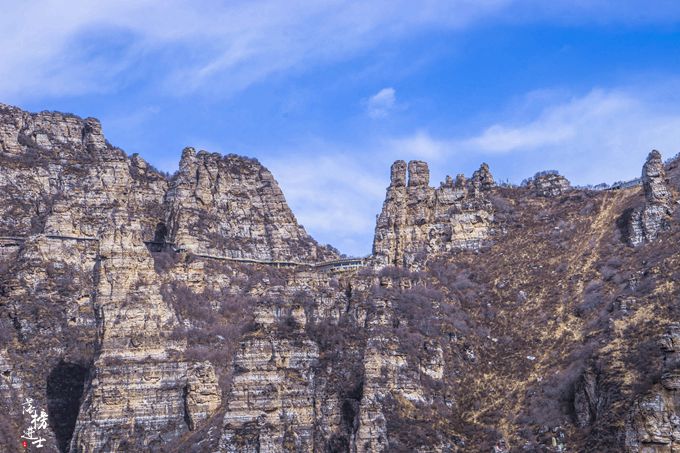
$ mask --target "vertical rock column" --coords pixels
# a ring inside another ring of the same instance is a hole
[[[463,249],[478,249],[488,236],[489,225],[492,220],[491,207],[487,197],[487,192],[496,186],[487,164],[483,164],[468,182],[461,174],[454,182],[450,177],[436,190],[429,185],[430,174],[427,164],[421,161],[412,161],[408,163],[408,184],[406,184],[406,174],[407,164],[403,161],[396,161],[391,167],[391,178],[382,211],[377,220],[374,240],[373,251],[377,266],[395,265],[399,266],[416,267],[427,255]]]
[[[391,167],[390,182],[381,213],[378,217],[375,232],[373,253],[379,265],[383,266],[390,265],[398,265],[403,257],[403,249],[402,230],[406,225],[406,205],[407,199],[406,182],[407,166],[405,161],[399,160],[393,163]]]
[[[314,451],[315,395],[315,366],[319,356],[318,345],[307,337],[304,329],[306,318],[303,309],[294,310],[292,315],[296,325],[285,339],[276,333],[277,317],[275,308],[262,305],[256,312],[257,330],[244,339],[234,357],[235,374],[226,407],[220,444],[220,451],[236,453],[275,453],[287,451]]]
[[[645,204],[632,211],[628,225],[628,241],[633,246],[637,246],[647,242],[655,240],[659,233],[668,227],[670,221],[672,196],[666,182],[665,170],[661,155],[658,151],[654,150],[648,155],[646,163],[644,164],[641,177],[645,196]]]
[[[95,306],[98,313],[98,353],[91,370],[91,378],[77,422],[71,446],[72,451],[83,452],[112,451],[139,451],[161,445],[188,430],[185,420],[185,388],[187,384],[187,364],[169,355],[170,349],[183,350],[185,345],[169,339],[176,321],[173,310],[162,300],[153,265],[153,261],[139,235],[140,227],[134,220],[129,220],[126,213],[112,216],[112,230],[101,238],[97,295]]]

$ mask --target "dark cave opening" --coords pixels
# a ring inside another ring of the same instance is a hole
[[[160,243],[165,243],[168,231],[166,225],[163,223],[158,223],[155,232],[153,242]]]
[[[84,385],[88,374],[88,369],[80,365],[61,361],[50,373],[47,380],[47,409],[49,422],[57,440],[59,451],[64,452],[68,451],[69,445],[75,426],[84,389]]]

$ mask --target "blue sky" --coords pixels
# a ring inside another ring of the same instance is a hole
[[[452,0],[296,1],[134,0],[0,1],[0,101],[34,111],[57,110],[101,118],[108,140],[130,153],[137,152],[162,170],[175,171],[183,146],[256,157],[274,173],[299,221],[319,242],[330,243],[351,255],[370,253],[374,225],[389,179],[389,165],[396,159],[422,159],[429,162],[434,186],[448,174],[470,173],[485,160],[497,179],[516,183],[540,170],[557,169],[578,185],[636,178],[647,153],[655,147],[668,157],[680,152],[680,2],[659,0]]]

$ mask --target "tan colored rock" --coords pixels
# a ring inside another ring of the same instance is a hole
[[[663,371],[660,384],[655,385],[652,389],[635,401],[629,413],[625,431],[625,441],[626,451],[652,453],[673,452],[680,449],[680,395],[678,395],[680,378],[680,324],[675,323],[669,325],[659,341],[660,346],[664,353]]]
[[[459,249],[478,249],[488,236],[493,217],[490,204],[485,197],[485,193],[495,186],[487,165],[482,165],[467,185],[464,177],[459,176],[454,184],[449,177],[437,190],[429,186],[429,171],[426,163],[419,161],[411,161],[408,166],[409,173],[408,186],[403,185],[406,178],[406,164],[402,161],[398,161],[393,164],[391,171],[391,180],[381,214],[377,219],[373,249],[376,263],[381,266],[389,265],[412,266],[418,259],[428,255]]]
[[[234,363],[237,370],[227,402],[227,407],[220,444],[221,451],[234,452],[256,452],[308,451],[313,449],[314,415],[314,372],[312,366],[318,358],[318,349],[315,343],[302,339],[293,341],[281,339],[252,337],[243,342]]]
[[[563,176],[556,172],[543,172],[537,174],[526,182],[527,187],[535,194],[542,197],[556,197],[561,195],[570,189],[570,182]]]
[[[215,371],[212,365],[208,361],[204,362],[193,364],[188,368],[187,383],[185,401],[186,412],[189,419],[189,428],[193,430],[203,421],[215,413],[221,404],[221,391]]]
[[[632,211],[628,220],[628,241],[633,246],[638,246],[646,242],[655,240],[661,231],[668,229],[672,212],[672,195],[667,184],[664,166],[660,153],[654,149],[649,155],[643,167],[641,179],[645,195],[645,203]]]
[[[287,205],[283,194],[270,172],[255,160],[233,155],[222,156],[188,148],[183,151],[178,177],[174,180],[167,197],[170,211],[168,223],[171,241],[179,248],[198,254],[265,260],[283,260],[305,262],[316,262],[337,257],[334,252],[319,246],[298,223]]]

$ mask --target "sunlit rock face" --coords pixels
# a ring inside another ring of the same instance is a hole
[[[659,232],[668,228],[673,209],[672,204],[672,194],[666,181],[666,173],[660,152],[654,150],[649,155],[643,167],[641,179],[644,190],[645,200],[644,204],[634,209],[630,215],[628,226],[628,239],[631,245],[636,246],[654,240],[658,236]]]
[[[555,172],[546,172],[538,174],[526,181],[526,186],[534,193],[539,196],[546,197],[556,197],[562,195],[570,189],[570,182],[563,176]]]
[[[392,165],[390,183],[382,210],[376,225],[373,252],[379,265],[403,265],[410,266],[426,255],[460,249],[479,249],[489,234],[490,226],[493,219],[492,209],[487,197],[488,192],[492,190],[495,185],[487,164],[483,164],[468,182],[461,174],[455,182],[449,177],[436,189],[429,186],[429,170],[427,164],[421,161],[411,161],[408,165],[408,183],[406,184],[407,166],[404,161],[397,161]]]
[[[256,160],[234,155],[223,156],[203,151],[197,153],[191,148],[186,148],[182,154],[179,172],[172,182],[167,196],[169,237],[177,247],[199,254],[208,254],[239,258],[250,258],[262,260],[282,260],[312,263],[337,257],[334,252],[317,244],[298,223],[286,203],[284,196],[272,174]]]
[[[642,185],[599,191],[573,187],[555,173],[539,174],[524,187],[496,184],[486,163],[470,176],[449,177],[433,188],[425,161],[394,162],[383,208],[376,222],[373,256],[357,268],[315,267],[310,264],[337,258],[335,250],[319,246],[297,222],[272,174],[255,160],[185,149],[176,175],[161,174],[139,156],[129,156],[106,141],[97,120],[50,112],[34,114],[0,105],[0,411],[0,451],[23,451],[18,441],[32,420],[21,409],[27,398],[48,414],[49,423],[39,431],[49,452],[369,452],[566,451],[671,452],[678,449],[679,331],[680,227],[673,209],[680,181],[677,159],[666,163],[653,151],[643,169]]]

